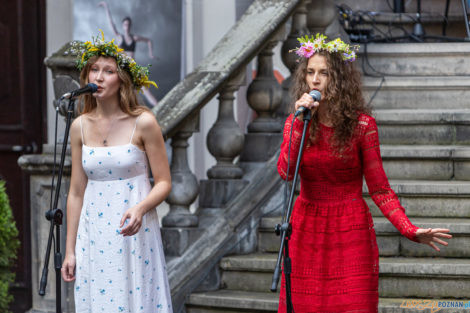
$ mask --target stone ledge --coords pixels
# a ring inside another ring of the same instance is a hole
[[[451,44],[447,43],[384,43],[376,44],[372,43],[367,45],[367,52],[369,56],[377,55],[381,57],[396,57],[398,56],[407,58],[411,56],[429,56],[438,57],[442,55],[449,56],[456,56],[469,57],[470,43],[462,42],[452,42]],[[364,52],[363,44],[358,51],[358,55],[362,55]]]
[[[392,110],[381,109],[373,111],[379,125],[390,124],[394,125],[399,124],[401,125],[406,124],[414,124],[425,125],[429,124],[433,125],[438,124],[470,124],[470,109],[398,109]]]
[[[470,146],[448,145],[381,145],[381,154],[383,159],[402,159],[400,158],[409,159],[444,159],[448,160],[452,159],[457,160],[463,159],[465,160],[470,159]]]
[[[446,90],[467,90],[470,85],[470,81],[468,76],[452,76],[448,77],[436,76],[407,76],[403,77],[391,76],[386,76],[385,81],[382,86],[382,90],[391,89],[401,90],[402,89],[407,89],[417,91],[429,90],[433,91]],[[380,84],[382,78],[378,77],[363,76],[363,88],[366,90],[370,90],[374,91]]]
[[[458,276],[466,279],[470,279],[470,260],[458,258],[433,258],[425,257],[421,258],[411,257],[379,257],[380,265],[380,276],[384,275],[417,276],[431,276],[435,277],[444,276]],[[222,259],[220,265],[223,270],[228,271],[263,272],[268,273],[273,272],[276,264],[277,254],[271,253],[260,254],[240,255],[225,257]]]
[[[254,310],[258,310],[266,312],[277,312],[279,293],[257,292],[229,290],[219,290],[219,291],[203,293],[195,293],[190,296],[188,300],[189,308],[188,313],[203,311],[192,311],[192,306],[205,307],[204,312],[228,312],[227,308],[232,312],[251,312]],[[438,311],[436,310],[417,308],[400,307],[407,301],[430,301],[434,302],[453,301],[464,301],[466,300],[446,299],[435,299],[385,298],[381,297],[379,300],[379,313],[433,313]],[[447,308],[442,312],[449,313],[462,313],[462,309]],[[249,301],[249,307],[247,304]]]

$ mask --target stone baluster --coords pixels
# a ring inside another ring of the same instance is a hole
[[[279,147],[282,137],[282,125],[278,119],[274,118],[274,114],[281,103],[282,97],[282,90],[273,73],[273,49],[283,36],[284,28],[283,28],[270,39],[258,55],[257,64],[257,76],[251,83],[247,91],[247,101],[251,108],[257,112],[258,117],[248,125],[248,132],[244,149],[241,158],[242,161],[253,162],[261,162],[269,159]]]
[[[338,13],[334,2],[330,0],[317,0],[310,2],[307,6],[307,26],[311,34],[321,33],[325,33],[328,26],[338,19]]]
[[[190,212],[190,206],[198,196],[199,190],[198,182],[196,177],[189,168],[187,154],[188,140],[194,132],[198,131],[199,114],[195,114],[191,119],[184,124],[183,128],[172,137],[171,142],[172,152],[170,169],[172,180],[172,189],[166,201],[169,205],[170,211],[162,220],[162,234],[165,251],[166,256],[180,256],[192,242],[196,239],[199,232],[198,225],[198,217]]]
[[[292,74],[294,73],[297,63],[298,57],[294,52],[289,53],[289,51],[299,46],[297,38],[309,34],[309,31],[307,27],[307,5],[312,0],[304,0],[295,11],[292,17],[291,29],[289,34],[283,43],[281,49],[281,57],[284,64],[290,71],[291,75],[282,82],[282,103],[277,111],[277,115],[285,118],[291,111],[292,101],[290,97],[289,91],[292,79]]]
[[[207,175],[209,179],[201,181],[201,189],[199,201],[200,207],[204,208],[202,215],[217,215],[231,197],[236,194],[245,186],[247,182],[241,179],[243,171],[238,165],[233,163],[234,159],[240,155],[244,145],[244,134],[234,119],[234,94],[244,82],[245,77],[244,66],[243,70],[236,73],[231,77],[219,93],[219,108],[217,120],[208,133],[207,138],[207,145],[209,152],[216,158],[217,164],[208,170]]]

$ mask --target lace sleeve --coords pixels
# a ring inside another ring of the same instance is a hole
[[[281,150],[277,165],[278,171],[280,175],[284,180],[286,179],[289,144],[291,127],[294,116],[291,114],[286,120],[283,132],[283,141],[281,145]],[[299,151],[303,128],[303,123],[296,118],[293,125],[292,139],[290,151],[289,172],[289,176],[288,180],[292,180],[294,176],[295,167]]]
[[[417,227],[413,225],[405,214],[405,210],[401,205],[395,193],[391,188],[385,173],[383,167],[379,144],[378,131],[375,119],[368,117],[368,121],[361,119],[360,122],[365,129],[361,143],[362,161],[363,171],[370,195],[375,203],[380,209],[384,215],[399,231],[403,235],[409,239],[417,242],[416,233]]]

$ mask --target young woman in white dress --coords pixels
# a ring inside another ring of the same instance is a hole
[[[135,90],[152,83],[147,80],[148,70],[137,65],[112,42],[105,42],[104,38],[79,46],[81,53],[79,63],[82,84],[93,83],[99,87],[95,93],[83,97],[84,108],[81,115],[72,123],[70,134],[72,161],[72,172],[67,204],[67,229],[66,252],[62,267],[62,275],[65,282],[75,281],[75,312],[172,312],[172,307],[157,213],[155,207],[167,197],[171,188],[170,171],[161,130],[155,118],[148,109],[138,104]],[[150,166],[155,185],[150,185],[148,174]]]

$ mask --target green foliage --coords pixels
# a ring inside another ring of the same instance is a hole
[[[18,232],[12,213],[5,187],[5,182],[0,180],[0,312],[8,312],[8,304],[14,299],[8,292],[9,286],[14,280],[15,276],[11,269],[17,256],[16,254],[20,244],[18,237]]]

